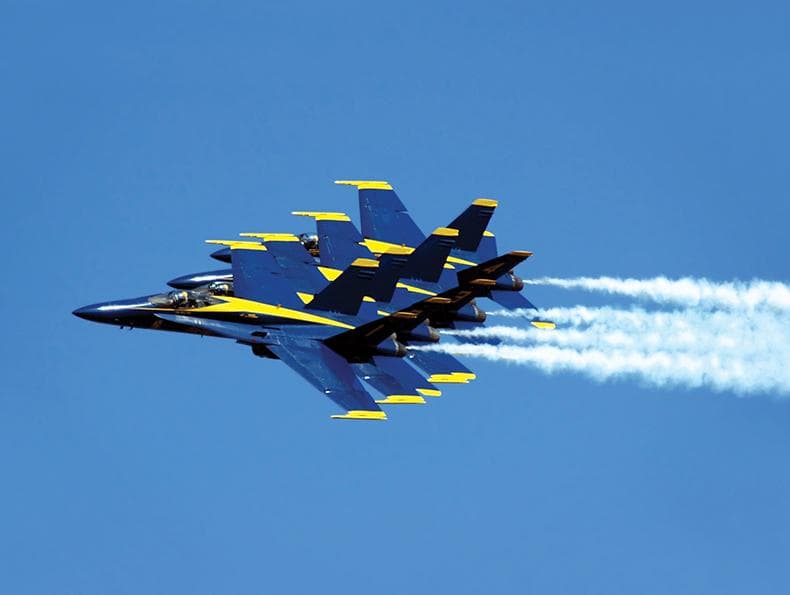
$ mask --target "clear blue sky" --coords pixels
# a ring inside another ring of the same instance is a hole
[[[527,368],[471,361],[480,379],[420,408],[396,410],[387,424],[332,423],[333,405],[278,362],[260,360],[232,342],[118,329],[87,323],[69,314],[78,305],[158,291],[173,276],[215,267],[202,240],[247,231],[303,231],[309,225],[287,214],[296,209],[356,210],[355,192],[330,184],[336,178],[390,179],[424,228],[445,224],[468,201],[481,195],[501,200],[493,225],[503,248],[535,251],[521,274],[667,276],[788,280],[790,45],[787,3],[618,2],[272,3],[255,2],[75,3],[5,2],[0,6],[0,223],[5,241],[0,408],[0,592],[9,594],[216,593],[480,594],[521,593],[677,594],[788,593],[790,583],[790,402],[693,390],[648,389],[627,380],[600,385],[575,375],[545,376]],[[589,296],[542,289],[528,294],[541,305],[591,303]]]

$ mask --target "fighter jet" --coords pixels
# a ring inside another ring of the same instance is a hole
[[[456,272],[454,285],[435,295],[424,296],[395,311],[383,311],[371,295],[385,297],[394,293],[401,271],[409,262],[395,254],[381,254],[381,259],[357,258],[325,284],[315,284],[315,293],[294,291],[293,279],[286,277],[268,243],[278,239],[264,237],[257,241],[217,241],[231,251],[231,280],[214,280],[194,288],[86,306],[73,311],[80,318],[114,325],[197,334],[230,339],[250,347],[254,355],[281,360],[342,408],[343,413],[331,416],[338,419],[381,420],[388,418],[380,405],[425,403],[424,396],[438,396],[434,381],[466,382],[475,374],[454,371],[425,378],[405,360],[406,347],[397,337],[423,338],[432,342],[440,339],[428,322],[460,310],[496,285],[498,279],[531,254],[524,251],[510,252]],[[360,377],[385,396],[376,401],[360,382]],[[455,244],[436,240],[428,254],[448,249]],[[456,234],[450,231],[433,235],[439,238],[456,238]]]

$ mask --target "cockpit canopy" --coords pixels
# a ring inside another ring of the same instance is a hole
[[[233,289],[232,283],[217,281],[191,290],[176,290],[161,294],[154,295],[149,298],[151,303],[165,307],[178,308],[185,308],[200,307],[220,303],[214,296],[225,295],[233,295]]]

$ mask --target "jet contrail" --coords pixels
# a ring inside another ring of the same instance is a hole
[[[650,300],[662,304],[673,304],[689,307],[743,309],[769,308],[784,311],[790,310],[790,286],[784,283],[758,280],[747,282],[716,282],[705,279],[682,278],[673,280],[663,277],[644,279],[601,277],[596,278],[584,277],[568,279],[545,277],[523,281],[529,285],[545,285],[569,289],[575,289],[627,296],[639,299]]]
[[[504,326],[498,326],[462,331],[444,331],[452,335],[483,338],[489,337],[536,345],[528,347],[516,345],[437,345],[432,347],[454,354],[478,356],[494,360],[529,364],[545,371],[576,370],[598,379],[621,376],[636,376],[653,385],[675,384],[691,387],[706,386],[719,390],[730,390],[740,393],[767,392],[790,393],[790,315],[768,311],[735,312],[688,309],[669,312],[649,312],[641,309],[621,310],[606,307],[600,308],[571,307],[542,310],[539,317],[557,321],[561,326],[552,331]]]
[[[752,365],[735,358],[721,358],[718,354],[696,355],[658,351],[649,354],[618,349],[575,349],[546,346],[528,347],[513,345],[434,344],[413,349],[432,350],[457,355],[481,357],[494,361],[507,362],[530,365],[545,372],[572,371],[583,373],[598,381],[622,377],[634,377],[654,386],[676,385],[689,388],[706,387],[721,391],[731,391],[741,394],[768,392],[786,394],[790,392],[790,374],[783,362],[753,362],[759,365]]]
[[[790,315],[764,311],[747,312],[740,314],[729,311],[711,311],[690,309],[667,312],[650,312],[639,309],[623,310],[605,307],[591,308],[578,306],[570,308],[555,308],[538,311],[540,318],[552,320],[561,326],[555,330],[550,331],[508,326],[493,326],[461,331],[443,331],[444,334],[478,338],[495,338],[513,341],[552,344],[568,347],[600,347],[604,345],[650,352],[658,349],[709,352],[716,350],[737,350],[742,353],[765,349],[768,345],[773,352],[778,346],[790,344]]]

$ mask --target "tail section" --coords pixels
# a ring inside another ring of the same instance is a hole
[[[258,242],[248,241],[242,241],[208,240],[207,243],[223,245],[231,250],[233,281],[233,289],[235,297],[266,303],[277,303],[287,307],[301,308],[302,305],[287,279],[283,277],[279,267],[265,247]]]
[[[438,281],[444,268],[451,250],[454,246],[459,233],[457,229],[439,227],[409,255],[407,265],[402,275],[404,278],[432,282]]]
[[[390,184],[384,181],[340,180],[335,184],[349,185],[357,187],[358,193],[362,235],[367,238],[371,238],[414,246],[420,245],[424,241],[425,236],[411,217]]]
[[[359,244],[363,239],[360,233],[348,215],[343,213],[329,212],[295,211],[292,215],[307,216],[315,218],[320,252],[320,261],[322,265],[335,268],[344,268],[357,258],[369,257],[369,251]]]
[[[306,305],[306,309],[330,311],[352,315],[356,315],[364,298],[370,294],[374,279],[378,270],[379,262],[371,259],[358,258],[333,281],[310,300]]]
[[[498,203],[495,199],[477,198],[472,204],[450,223],[448,227],[456,229],[460,231],[455,244],[455,249],[471,252],[476,252],[490,220]]]

